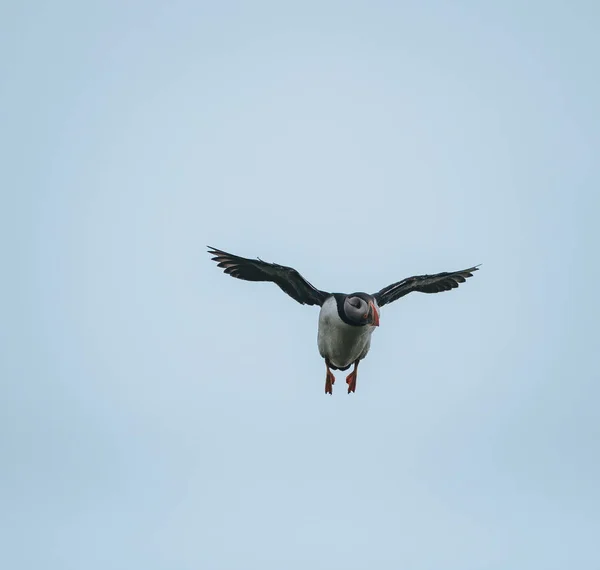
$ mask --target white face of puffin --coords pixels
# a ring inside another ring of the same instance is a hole
[[[359,296],[351,296],[346,297],[344,304],[344,312],[347,318],[354,323],[359,324],[368,324],[374,326],[379,326],[379,313],[376,306],[372,301],[368,302],[363,298]]]

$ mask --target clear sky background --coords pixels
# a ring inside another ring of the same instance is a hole
[[[600,4],[592,1],[328,2],[64,2],[8,2],[0,11],[3,305],[1,322],[0,477],[1,566],[8,569],[143,570],[363,570],[543,570],[600,567],[600,471],[598,282]],[[324,395],[325,368],[316,348],[317,308],[298,305],[273,285],[240,282],[221,274],[205,252],[205,244],[295,267],[317,287],[332,291],[375,290],[410,275],[460,269],[483,262],[482,270],[455,292],[409,296],[385,308],[369,355],[360,368],[356,395],[347,396],[341,372],[332,398]]]

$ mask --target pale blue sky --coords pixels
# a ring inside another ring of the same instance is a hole
[[[600,455],[598,336],[598,199],[600,8],[596,2],[115,2],[59,2],[15,2],[0,9],[0,33],[4,282],[0,414],[1,567],[10,569],[287,570],[520,570],[600,567]],[[333,397],[323,395],[325,369],[316,347],[317,309],[298,305],[272,285],[246,283],[223,276],[205,253],[205,244],[295,267],[320,289],[373,291],[409,275],[459,269],[483,262],[482,271],[457,291],[434,296],[413,294],[385,308],[368,357],[361,366],[356,394],[347,397],[340,372]]]

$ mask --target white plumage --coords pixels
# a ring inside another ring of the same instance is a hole
[[[358,327],[349,325],[342,321],[339,315],[336,301],[334,297],[330,297],[323,304],[319,314],[318,331],[318,348],[321,356],[326,359],[336,368],[345,369],[355,362],[364,358],[370,349],[371,335],[377,327],[368,325]],[[379,315],[379,308],[375,302],[376,309]]]

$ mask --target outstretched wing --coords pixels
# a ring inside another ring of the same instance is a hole
[[[301,304],[312,305],[321,305],[329,295],[328,293],[317,289],[302,277],[299,272],[292,268],[272,263],[268,263],[259,259],[255,260],[236,256],[209,246],[208,253],[213,255],[212,260],[216,261],[219,267],[223,268],[224,272],[236,278],[248,281],[269,281],[275,283],[287,294]]]
[[[471,268],[460,271],[410,277],[386,287],[374,294],[375,299],[380,307],[384,305],[392,302],[414,291],[425,293],[436,293],[450,290],[456,288],[468,278],[473,276],[473,272],[478,270],[479,265]]]

